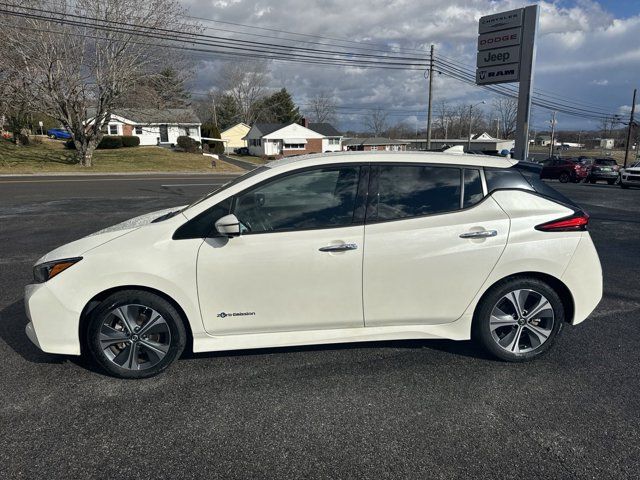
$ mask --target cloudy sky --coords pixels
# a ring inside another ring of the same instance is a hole
[[[238,24],[203,22],[204,27],[223,28],[243,33],[224,33],[225,35],[277,43],[277,38],[336,43],[340,39],[356,40],[368,48],[401,48],[414,55],[421,51],[427,52],[433,42],[438,53],[473,69],[475,63],[477,24],[479,16],[525,6],[527,2],[506,0],[184,0],[192,16]],[[571,103],[584,108],[628,115],[633,88],[640,87],[640,0],[562,0],[540,2],[541,9],[535,82],[535,88],[547,98]],[[381,107],[390,111],[390,122],[425,123],[427,81],[421,71],[396,71],[274,62],[270,64],[272,88],[285,86],[293,95],[296,102],[303,105],[317,93],[328,92],[337,104],[347,107]],[[439,74],[435,79],[434,102],[445,100],[452,104],[468,104],[486,100],[489,105],[494,95],[481,88],[466,84]],[[217,59],[202,60],[193,88],[198,91],[207,90],[216,84]],[[559,114],[559,129],[597,129],[598,121]],[[363,115],[341,113],[338,118],[339,128],[362,128]],[[550,111],[535,107],[531,124],[539,130],[548,128]],[[320,36],[311,38],[292,36],[287,31]],[[219,30],[207,30],[208,34],[221,34]],[[257,33],[260,37],[247,37]]]

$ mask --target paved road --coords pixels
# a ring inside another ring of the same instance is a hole
[[[23,285],[29,282],[31,262],[57,245],[146,211],[187,203],[223,180],[223,177],[110,178],[22,183],[0,179],[0,401],[0,478],[268,478],[578,478],[637,478],[640,467],[640,296],[638,282],[640,267],[640,192],[601,185],[557,185],[592,214],[592,233],[603,261],[606,296],[590,320],[579,327],[566,328],[553,351],[533,364],[511,365],[488,359],[469,342],[417,341],[264,350],[190,356],[179,361],[164,375],[144,382],[119,381],[86,367],[82,360],[42,354],[22,334],[26,320],[21,302]]]

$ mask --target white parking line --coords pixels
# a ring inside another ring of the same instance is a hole
[[[207,183],[192,183],[188,184],[171,184],[161,185],[161,187],[176,187],[195,186],[212,186],[221,185],[221,183],[213,183],[215,184]]]

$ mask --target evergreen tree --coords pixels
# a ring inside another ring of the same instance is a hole
[[[259,102],[257,115],[258,121],[272,123],[297,123],[301,118],[298,107],[294,103],[288,91],[284,87],[280,91],[276,92],[271,95],[266,97]]]

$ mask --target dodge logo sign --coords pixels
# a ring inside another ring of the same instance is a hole
[[[521,29],[518,28],[490,33],[482,34],[478,36],[478,50],[480,51],[494,48],[518,45],[521,43]]]

